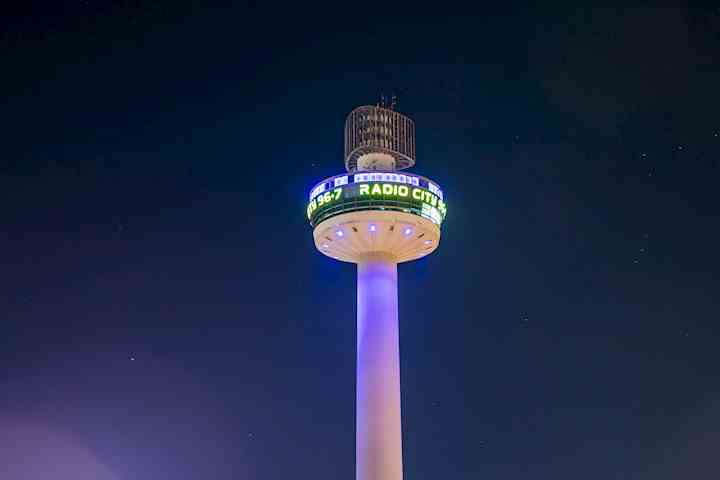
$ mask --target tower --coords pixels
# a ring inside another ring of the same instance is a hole
[[[356,402],[356,480],[402,480],[401,412],[399,361],[397,264],[418,259],[434,251],[439,245],[441,224],[447,213],[443,193],[436,183],[424,177],[400,171],[413,166],[415,162],[414,122],[406,117],[383,104],[358,107],[348,115],[345,125],[345,164],[347,173],[325,179],[311,189],[307,212],[317,250],[332,258],[357,264],[357,379]]]

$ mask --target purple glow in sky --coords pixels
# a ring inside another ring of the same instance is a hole
[[[121,480],[97,459],[93,452],[70,436],[38,422],[7,419],[0,419],[0,477],[4,480],[51,480]]]

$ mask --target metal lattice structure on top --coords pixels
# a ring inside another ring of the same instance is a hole
[[[415,164],[415,126],[411,119],[393,110],[379,106],[361,106],[352,111],[347,117],[345,125],[345,164],[348,172],[358,171],[358,159],[369,154],[385,154],[393,157],[395,170],[400,170],[411,167]]]

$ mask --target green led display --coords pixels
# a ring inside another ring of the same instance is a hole
[[[364,182],[343,185],[318,195],[307,204],[307,217],[312,225],[316,225],[322,221],[333,216],[351,211],[362,210],[389,210],[402,211],[415,214],[429,219],[438,225],[442,224],[447,212],[447,206],[436,194],[424,188],[405,184],[377,182]]]

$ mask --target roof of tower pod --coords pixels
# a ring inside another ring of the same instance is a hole
[[[393,110],[394,100],[389,109],[384,102],[374,106],[370,105],[356,108],[347,116],[345,124],[345,165],[348,172],[353,172],[364,169],[359,168],[358,160],[370,154],[379,154],[392,157],[394,161],[394,170],[400,170],[412,167],[415,163],[415,129],[413,121],[408,117]]]

